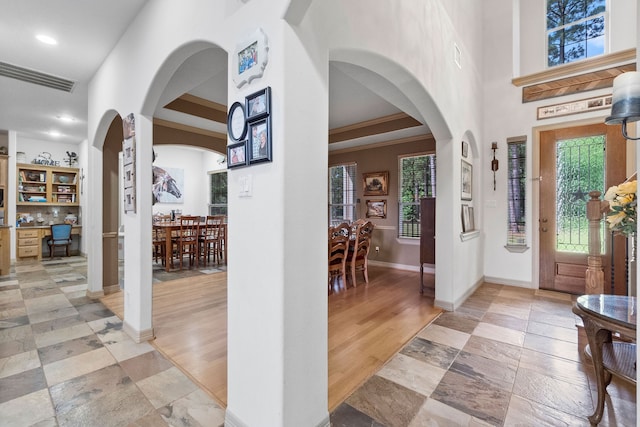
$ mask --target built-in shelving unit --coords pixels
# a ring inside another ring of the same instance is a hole
[[[22,206],[45,205],[79,206],[79,197],[78,186],[79,170],[76,168],[72,168],[36,165],[34,164],[17,164],[17,180],[18,184],[17,197],[17,205]]]

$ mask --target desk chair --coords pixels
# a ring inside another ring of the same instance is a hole
[[[72,242],[71,234],[72,228],[72,224],[56,224],[50,226],[51,230],[51,236],[48,238],[47,243],[49,245],[50,253],[50,258],[53,258],[54,248],[58,246],[64,246],[66,249],[66,256],[69,257],[70,255],[70,246]]]

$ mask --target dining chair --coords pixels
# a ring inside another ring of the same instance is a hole
[[[200,251],[200,256],[202,257],[203,263],[208,263],[212,255],[214,261],[220,262],[220,251],[222,232],[222,225],[224,222],[224,216],[217,215],[215,216],[206,216],[205,223],[200,229],[199,241]]]
[[[165,230],[159,227],[153,227],[152,241],[154,262],[157,263],[159,257],[163,266],[166,264],[165,251],[166,253],[166,235]]]
[[[189,258],[189,266],[198,265],[199,259],[199,216],[190,216],[181,215],[180,220],[180,228],[178,240],[178,253],[180,270],[183,270],[183,259],[186,254]]]
[[[335,227],[329,227],[328,238],[328,267],[329,275],[328,292],[331,293],[333,288],[333,283],[338,277],[342,277],[342,283],[345,289],[347,288],[346,264],[349,245],[349,227],[347,223],[343,223]]]
[[[372,233],[375,225],[370,221],[364,220],[357,225],[354,232],[354,239],[351,240],[352,245],[346,262],[347,266],[351,273],[352,284],[355,288],[357,284],[356,279],[356,270],[362,271],[365,279],[365,282],[368,283],[368,257],[370,246]]]
[[[70,255],[70,246],[72,242],[71,232],[72,230],[72,224],[55,224],[50,226],[51,234],[47,241],[50,251],[50,258],[53,258],[54,248],[64,246],[66,249],[66,256],[69,257]]]

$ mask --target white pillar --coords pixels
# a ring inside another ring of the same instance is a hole
[[[86,175],[86,180],[84,184],[85,191],[82,197],[89,199],[85,205],[88,209],[83,213],[82,232],[82,238],[86,239],[88,284],[87,295],[92,298],[96,298],[104,295],[103,286],[103,223],[102,219],[103,211],[103,181],[102,177],[103,171],[103,155],[102,150],[90,144],[88,148],[88,157]]]
[[[314,52],[315,59],[310,58],[294,31],[282,20],[265,29],[269,42],[269,62],[263,77],[238,90],[230,79],[228,105],[266,86],[271,86],[271,106],[273,161],[229,171],[228,352],[228,400],[226,426],[310,426],[329,425],[327,390],[328,378],[327,354],[327,250],[326,246],[328,157],[328,59]],[[240,197],[240,183],[243,179],[251,182],[251,196]],[[233,61],[229,60],[230,76]]]
[[[122,214],[125,235],[124,244],[124,252],[126,256],[124,262],[124,330],[137,342],[145,341],[153,338],[152,313],[152,298],[153,294],[152,283],[152,209],[151,202],[152,168],[152,156],[153,134],[152,121],[141,115],[135,114],[135,164],[136,212]]]

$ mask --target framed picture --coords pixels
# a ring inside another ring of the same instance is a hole
[[[163,167],[152,165],[153,175],[153,182],[152,189],[154,202],[165,203],[184,203],[184,170],[180,168]]]
[[[386,218],[386,200],[366,200],[366,204],[367,208],[366,215],[367,218]]]
[[[135,180],[135,175],[134,166],[132,162],[131,164],[126,165],[123,167],[124,183],[124,189],[129,188],[134,186]]]
[[[125,213],[136,213],[136,206],[135,187],[124,188],[124,209]]]
[[[233,144],[227,146],[227,161],[228,169],[245,166],[248,164],[247,159],[247,142],[246,140],[239,143]]]
[[[469,145],[466,141],[462,141],[462,156],[463,158],[467,158],[468,157],[468,153]]]
[[[251,122],[270,114],[270,86],[246,97],[246,104],[245,109],[247,117],[247,121]]]
[[[262,29],[258,28],[244,40],[237,44],[235,53],[232,56],[233,65],[232,66],[233,79],[235,84],[239,88],[246,84],[250,83],[253,79],[261,77],[268,62],[268,47],[266,35]]]
[[[367,196],[372,195],[388,195],[388,185],[389,171],[382,171],[384,172],[363,173],[363,188],[364,190],[363,195]]]
[[[128,165],[134,163],[135,159],[135,137],[131,137],[123,140],[123,164]]]
[[[472,200],[472,180],[473,176],[472,171],[472,165],[464,160],[461,160],[461,200]]]
[[[124,139],[128,139],[134,136],[135,136],[135,117],[133,113],[128,114],[123,120],[123,135]]]
[[[472,230],[471,225],[470,208],[468,205],[464,204],[461,207],[461,213],[462,229],[463,233],[468,232]]]
[[[249,133],[249,163],[251,164],[269,161],[272,161],[272,141],[271,134],[270,117],[267,116],[263,119],[251,123]]]

